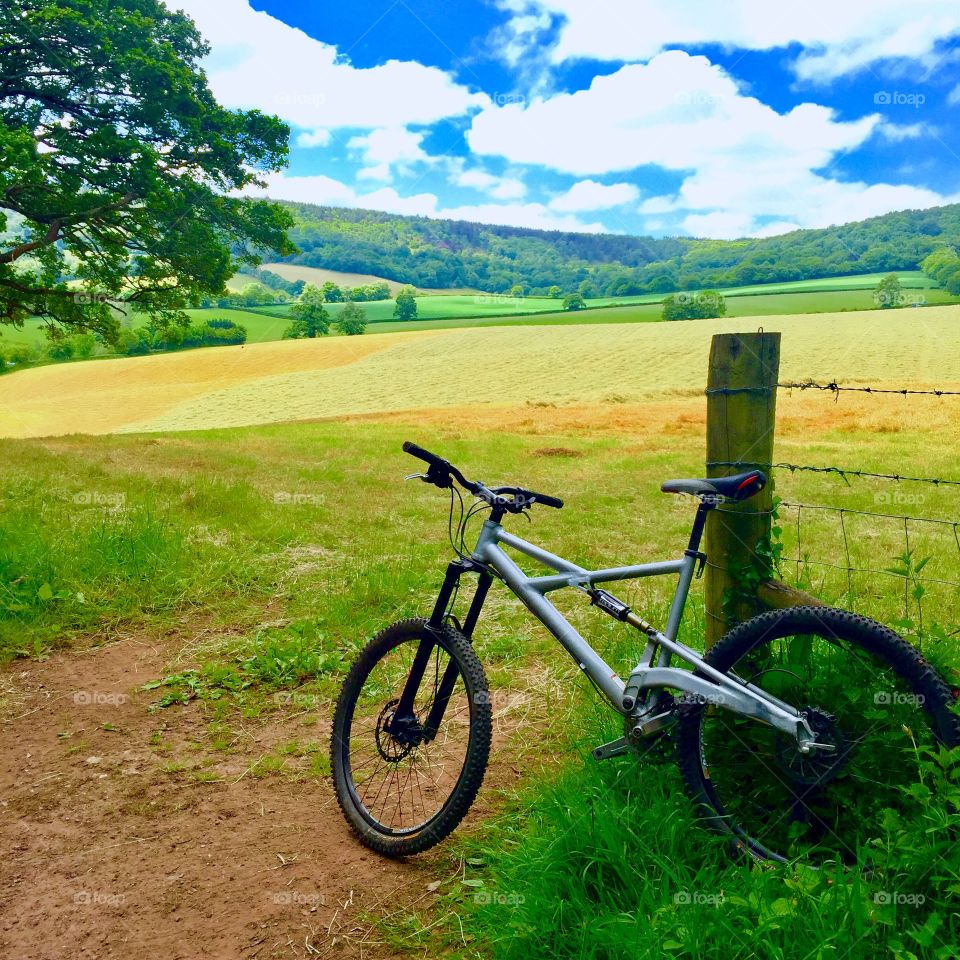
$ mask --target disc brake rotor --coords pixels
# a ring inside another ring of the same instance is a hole
[[[775,738],[777,763],[795,783],[821,786],[834,780],[848,762],[852,745],[844,735],[835,717],[824,710],[807,706],[801,710],[818,742],[834,746],[834,752],[813,749],[808,755],[800,752],[796,739],[779,733]]]
[[[375,733],[376,746],[381,758],[390,763],[397,763],[406,757],[415,748],[413,743],[403,743],[393,736],[385,727],[393,718],[400,699],[396,699],[385,704],[378,718]]]

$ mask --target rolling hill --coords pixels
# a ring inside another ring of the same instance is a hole
[[[286,203],[296,220],[291,236],[301,250],[287,262],[300,266],[371,275],[428,289],[466,288],[502,293],[519,284],[527,294],[546,294],[553,285],[566,292],[580,287],[585,297],[629,296],[713,287],[733,287],[865,274],[911,271],[936,247],[960,245],[960,205],[892,213],[858,222],[816,230],[800,230],[774,237],[728,241],[553,232],[388,214],[380,212]]]

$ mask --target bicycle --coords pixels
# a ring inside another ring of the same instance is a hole
[[[733,628],[703,656],[677,639],[686,600],[707,559],[700,545],[709,512],[751,498],[767,484],[762,470],[722,478],[667,481],[661,490],[694,498],[698,503],[688,544],[681,558],[590,571],[506,531],[502,521],[540,506],[561,509],[563,500],[520,487],[490,487],[468,479],[447,460],[408,442],[402,449],[428,465],[427,472],[410,476],[450,492],[449,535],[455,552],[430,617],[395,622],[367,644],[348,673],[336,705],[331,742],[333,781],[342,812],[363,843],[387,857],[417,854],[440,842],[457,827],[477,795],[487,765],[491,735],[491,697],[471,639],[493,580],[502,581],[562,645],[624,722],[624,735],[593,750],[596,760],[646,752],[651,743],[667,747],[677,762],[687,791],[707,826],[727,835],[736,851],[760,861],[785,862],[798,857],[851,861],[877,832],[886,812],[913,804],[911,785],[920,782],[927,750],[960,744],[960,722],[951,708],[955,696],[933,667],[891,629],[864,617],[829,607],[804,606],[763,613]],[[602,612],[644,637],[643,654],[624,682],[547,598],[562,587],[580,591]],[[668,575],[678,578],[663,632],[599,584]],[[452,612],[462,578],[468,573],[479,576],[463,623]],[[503,548],[507,547],[555,572],[529,577]],[[465,531],[472,516],[488,510],[473,551],[466,548]],[[465,514],[460,487],[477,499]],[[460,513],[454,534],[454,497],[460,497]],[[688,668],[670,665],[674,656]]]

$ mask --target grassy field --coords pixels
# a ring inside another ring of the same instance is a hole
[[[408,410],[472,407],[487,417],[515,416],[540,407],[597,404],[608,407],[666,397],[692,397],[701,391],[710,336],[717,331],[743,329],[743,319],[668,324],[525,326],[438,330],[310,341],[288,341],[192,351],[159,356],[49,366],[22,371],[0,380],[0,435],[33,436],[53,433],[193,429],[340,416],[394,414]],[[782,331],[791,348],[784,351],[783,375],[793,379],[840,376],[843,370],[856,370],[858,380],[869,382],[895,380],[934,383],[956,378],[960,365],[960,343],[954,334],[960,307],[940,307],[917,310],[760,317],[748,323]]]
[[[286,263],[266,263],[264,268],[291,281],[301,280],[321,286],[326,282],[330,281],[342,287],[362,286],[377,282],[387,282],[393,294],[405,284],[398,281],[367,274],[346,272]],[[472,293],[473,291],[462,289],[434,289],[422,288],[421,293],[439,295]]]
[[[446,559],[446,498],[433,488],[401,481],[413,463],[399,451],[403,439],[414,438],[489,482],[518,482],[565,497],[565,511],[539,511],[522,533],[589,566],[678,553],[691,521],[689,506],[658,492],[666,476],[698,475],[703,458],[703,398],[677,380],[675,358],[652,354],[645,369],[671,374],[674,399],[517,408],[512,419],[480,407],[405,413],[390,420],[292,424],[186,433],[0,441],[0,647],[5,655],[42,656],[48,649],[174,629],[185,618],[206,625],[203,642],[178,651],[152,696],[163,704],[156,743],[124,741],[134,750],[159,752],[185,723],[191,735],[185,750],[161,755],[186,783],[204,778],[207,805],[224,789],[218,773],[242,737],[262,737],[256,774],[308,792],[327,774],[320,764],[303,776],[285,744],[269,739],[281,691],[307,705],[304,738],[326,727],[331,699],[355,649],[383,624],[428,610]],[[955,957],[959,931],[950,893],[960,881],[948,827],[931,817],[916,824],[893,824],[867,871],[756,870],[730,860],[722,842],[698,829],[674,768],[625,759],[595,766],[587,750],[617,733],[571,660],[497,587],[475,641],[494,690],[499,745],[511,759],[483,788],[481,811],[428,861],[432,892],[404,908],[392,903],[369,950],[415,956],[609,958],[705,957],[714,960],[913,957],[940,960]],[[954,477],[960,413],[956,399],[821,396],[781,394],[777,456],[800,462],[843,462]],[[877,349],[815,353],[796,327],[783,342],[787,374],[829,372],[863,380],[885,373],[942,382],[958,365],[932,330],[912,361]],[[783,473],[776,492],[787,499],[874,510],[890,484]],[[893,577],[857,576],[850,596],[843,578],[825,579],[811,566],[815,592],[893,623],[904,617],[902,586]],[[562,606],[614,667],[622,671],[636,660],[636,643],[574,596]],[[873,521],[851,529],[846,533],[872,565],[887,566],[902,548],[902,528]],[[667,581],[641,581],[623,599],[663,620],[670,586]],[[805,534],[803,551],[813,559],[835,559],[844,547],[838,525]],[[953,491],[927,489],[910,510],[925,516],[957,516]],[[920,543],[938,577],[960,573],[955,544]],[[960,615],[955,594],[929,595],[926,616],[955,631]],[[616,381],[611,352],[586,356],[575,376]],[[680,636],[697,645],[704,617],[698,585]],[[702,387],[703,356],[678,340],[672,346]],[[938,660],[960,666],[956,634],[934,644]],[[915,898],[909,908],[882,899],[892,890]],[[798,546],[784,523],[785,557]]]
[[[437,291],[438,295],[425,295],[418,297],[418,321],[394,322],[394,300],[361,303],[369,321],[368,333],[374,333],[484,326],[512,326],[530,323],[556,325],[603,323],[643,323],[661,320],[660,295],[587,300],[589,309],[573,313],[560,310],[557,300],[543,297],[514,297],[454,291]],[[882,275],[870,275],[726,289],[728,317],[752,317],[874,309],[873,290]],[[215,308],[187,312],[193,319],[230,319],[246,328],[249,344],[280,340],[288,325],[289,304],[247,310]],[[918,272],[900,274],[908,298],[916,296],[926,305],[954,304],[959,299],[930,286],[930,280]],[[48,342],[41,321],[31,319],[21,329],[0,329],[0,343],[25,344],[40,349]],[[328,310],[334,322],[344,304],[328,304]],[[364,282],[378,278],[341,274],[351,281]],[[134,314],[131,323],[135,327],[145,324],[148,319]],[[246,285],[243,279],[232,278],[231,290]]]

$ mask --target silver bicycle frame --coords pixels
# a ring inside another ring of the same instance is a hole
[[[492,569],[567,651],[619,713],[641,719],[656,709],[634,693],[675,689],[706,702],[755,719],[797,738],[802,753],[819,746],[813,733],[799,711],[757,687],[708,666],[697,652],[677,641],[678,630],[698,560],[698,555],[690,550],[680,559],[589,571],[507,532],[499,523],[488,519],[484,523],[471,559]],[[597,584],[673,574],[679,575],[665,630],[661,632],[633,614],[625,621],[648,635],[644,653],[625,684],[547,598],[547,593],[569,587],[588,590]],[[502,544],[553,570],[555,574],[530,577],[507,555]],[[695,667],[697,673],[669,666],[673,654]]]

